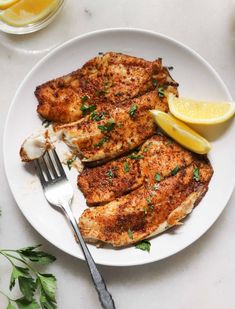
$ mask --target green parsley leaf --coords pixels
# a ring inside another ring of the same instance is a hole
[[[130,107],[130,109],[128,113],[131,117],[134,117],[137,110],[137,106],[138,105],[134,104]]]
[[[55,300],[56,284],[56,278],[51,274],[38,274],[38,279],[42,289],[45,294],[46,297],[50,300],[54,302],[57,300]]]
[[[26,258],[35,263],[44,264],[48,264],[53,262],[57,259],[52,255],[43,251],[35,250],[36,249],[42,245],[38,245],[33,247],[28,247],[17,250],[18,253],[25,258]]]
[[[115,126],[115,121],[113,120],[108,120],[106,124],[104,125],[98,125],[98,129],[99,128],[101,132],[109,132],[113,130]]]
[[[149,208],[153,210],[154,208],[154,206],[150,197],[147,197],[146,200],[147,203]]]
[[[128,231],[128,235],[130,239],[133,239],[133,233],[129,227]]]
[[[21,291],[27,301],[32,302],[35,290],[36,290],[36,282],[31,278],[19,277],[18,279],[20,291]]]
[[[160,173],[156,173],[155,175],[155,179],[158,183],[159,181],[160,183],[161,177]]]
[[[94,144],[94,147],[100,147],[101,146],[109,140],[110,139],[106,136],[104,137],[96,144]]]
[[[93,111],[90,116],[91,119],[95,121],[99,121],[104,119],[107,113],[106,112],[102,112],[98,113],[95,111]]]
[[[135,245],[136,248],[144,251],[150,252],[151,244],[148,240],[143,240],[141,241]]]
[[[6,309],[16,309],[16,307],[12,305],[13,304],[9,301],[8,305]]]
[[[171,171],[171,175],[174,176],[178,173],[180,169],[178,165]]]
[[[144,156],[143,155],[131,154],[132,155],[128,155],[128,158],[138,160],[144,158]]]
[[[151,198],[149,197],[147,197],[146,200],[148,205],[151,204],[152,204]]]
[[[111,169],[106,172],[106,173],[109,179],[111,179],[115,177],[114,173],[112,169]]]
[[[46,127],[45,128],[49,127],[52,123],[52,121],[50,121],[46,119],[42,121],[42,126]]]
[[[158,95],[161,99],[162,98],[165,96],[164,92],[164,88],[162,87],[158,87]]]
[[[193,179],[197,180],[195,181],[200,181],[200,178],[199,169],[200,168],[196,167],[193,172]]]
[[[71,170],[73,163],[76,159],[77,157],[75,154],[71,159],[67,160],[67,162],[66,163],[69,169],[70,170]]]
[[[118,128],[122,128],[123,126],[123,124],[121,123],[119,123],[117,124]]]
[[[80,107],[80,111],[81,110],[83,115],[85,115],[90,112],[94,111],[96,109],[96,105],[92,105],[90,106],[85,103]]]
[[[36,301],[34,300],[30,301],[32,302],[27,301],[25,298],[22,298],[18,299],[15,301],[19,309],[40,309],[40,307]]]
[[[143,152],[147,152],[147,151],[150,147],[152,144],[152,142],[149,143],[144,147]]]
[[[30,277],[29,270],[29,269],[21,267],[14,265],[12,271],[10,281],[9,289],[12,290],[12,289],[15,285],[15,281],[20,277],[24,277],[28,278]]]
[[[42,309],[55,309],[57,308],[56,303],[52,301],[49,299],[48,298],[43,290],[41,288],[40,302]]]
[[[83,103],[87,101],[88,100],[88,96],[84,95],[86,96],[83,96],[81,100],[82,102]]]
[[[124,165],[124,171],[125,173],[129,172],[129,168],[130,170],[128,162],[125,162]]]
[[[156,87],[157,85],[157,80],[156,79],[152,79],[152,83],[153,87]]]

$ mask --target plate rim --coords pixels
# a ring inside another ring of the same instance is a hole
[[[79,257],[70,250],[66,250],[60,246],[56,245],[52,242],[40,231],[35,227],[33,223],[29,220],[24,211],[19,205],[15,197],[13,189],[9,179],[9,173],[7,170],[6,147],[8,125],[12,110],[15,104],[16,99],[25,82],[32,73],[54,53],[63,48],[72,44],[73,42],[94,36],[104,33],[117,32],[126,32],[144,34],[149,34],[167,40],[184,49],[193,55],[207,67],[213,74],[219,82],[227,96],[231,101],[233,100],[228,88],[223,80],[218,73],[207,60],[203,58],[200,54],[190,47],[179,41],[165,34],[141,28],[116,27],[112,28],[106,28],[88,32],[72,38],[66,41],[52,49],[38,61],[33,66],[25,76],[18,86],[9,106],[6,119],[4,124],[4,128],[2,141],[3,149],[2,148],[4,170],[11,193],[18,207],[31,226],[44,238],[51,244],[66,253],[74,257],[84,261],[84,257]],[[230,179],[231,186],[224,199],[224,205],[211,224],[202,230],[199,237],[197,234],[188,244],[181,246],[180,250],[175,250],[168,254],[157,259],[153,257],[146,261],[134,262],[136,263],[125,262],[125,264],[121,264],[115,263],[115,264],[104,262],[97,262],[97,264],[102,265],[116,267],[125,267],[149,264],[150,263],[156,262],[169,257],[178,253],[190,246],[197,240],[201,238],[214,224],[220,216],[223,211],[228,204],[235,187],[235,174],[232,180]]]

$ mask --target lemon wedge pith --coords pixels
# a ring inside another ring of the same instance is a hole
[[[167,134],[180,144],[186,148],[196,153],[201,154],[205,154],[209,152],[211,148],[210,143],[204,138],[185,124],[179,120],[172,116],[166,113],[162,112],[158,110],[151,110],[150,112],[158,126]]]
[[[233,116],[235,112],[235,103],[231,102],[217,102],[197,101],[192,99],[182,98],[177,98],[172,94],[168,94],[168,102],[170,111],[174,116],[183,121],[189,123],[211,125],[225,122]]]
[[[3,12],[0,16],[1,20],[10,25],[18,27],[16,26],[22,26],[36,22],[40,20],[49,14],[56,6],[58,2],[57,0],[21,0],[4,11]]]

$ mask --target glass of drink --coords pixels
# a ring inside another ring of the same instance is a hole
[[[57,15],[60,11],[63,5],[64,0],[0,0],[0,30],[7,33],[18,34],[22,34],[31,33],[39,30],[47,26]]]

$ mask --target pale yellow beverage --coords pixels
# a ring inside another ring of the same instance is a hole
[[[35,24],[40,25],[36,30],[43,27],[44,20],[47,25],[49,20],[55,14],[62,5],[64,1],[60,0],[0,0],[0,22],[5,24],[11,27],[16,27],[20,28],[35,25]],[[4,27],[2,29],[4,32]]]

